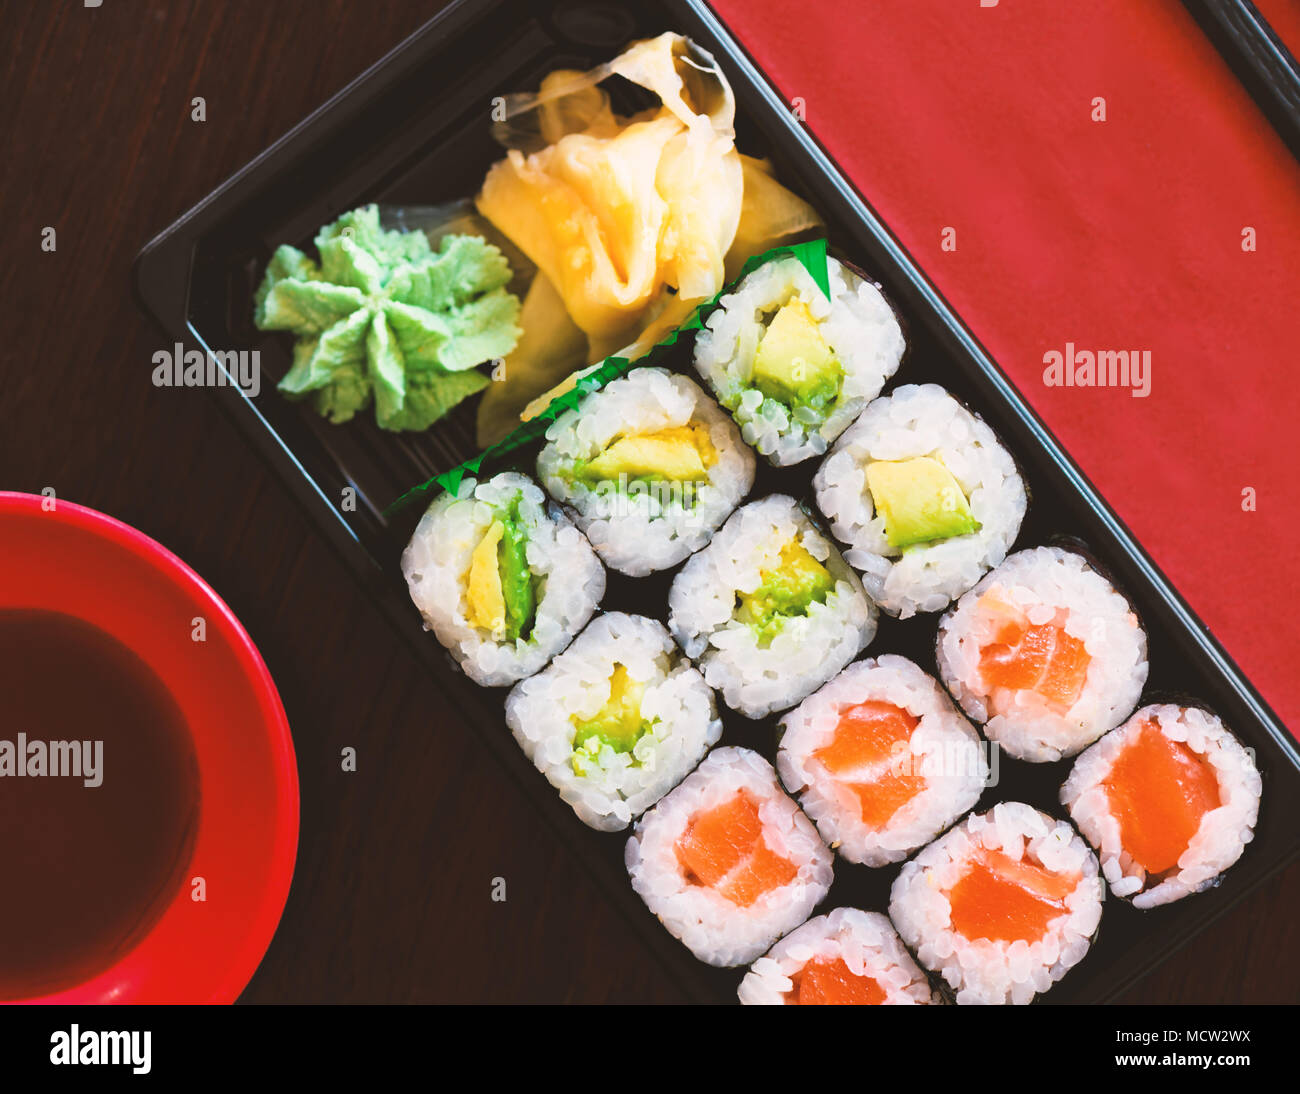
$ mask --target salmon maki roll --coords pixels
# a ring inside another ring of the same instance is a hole
[[[1120,723],[1135,707],[1148,673],[1146,634],[1129,602],[1079,554],[1048,546],[1014,553],[970,591],[941,619],[935,655],[943,682],[971,719],[984,725],[985,734],[1014,757],[1034,762],[1049,762],[1074,755]]]
[[[924,973],[911,958],[886,915],[839,907],[827,915],[813,918],[776,944],[766,955],[755,962],[739,986],[738,995],[743,1005],[925,1005],[942,1003]]]
[[[700,959],[711,965],[729,966],[753,961],[781,936],[804,921],[830,888],[833,858],[809,821],[781,789],[771,765],[754,751],[737,748],[715,749],[692,775],[640,819],[626,845],[625,860],[633,887],[660,921]]]
[[[1086,955],[1099,924],[1105,890],[1094,854],[1069,825],[1020,802],[1003,802],[986,813],[974,815],[930,845],[904,865],[891,890],[890,915],[904,941],[924,966],[941,975],[955,992],[958,1004],[1026,1004],[1061,978]]]
[[[1061,798],[1082,832],[1100,855],[1103,872],[1115,896],[1132,899],[1134,907],[1151,908],[1212,887],[1241,856],[1257,821],[1262,782],[1252,757],[1216,716],[1201,708],[1154,704],[1137,711],[1127,722],[1080,755],[1061,790]]]
[[[905,657],[886,655],[851,665],[783,718],[777,768],[787,789],[796,796],[829,845],[850,861],[877,867],[899,861],[940,833],[976,804],[989,774],[978,734],[932,678]]]

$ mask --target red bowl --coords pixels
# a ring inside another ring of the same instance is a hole
[[[193,902],[187,879],[149,932],[119,961],[92,979],[67,990],[24,1001],[47,1003],[231,1003],[248,983],[269,946],[286,901],[295,863],[299,821],[299,794],[295,756],[286,716],[269,672],[248,635],[218,595],[178,557],[142,533],[104,514],[69,502],[25,494],[0,492],[0,536],[5,560],[0,569],[0,608],[41,609],[66,613],[101,628],[136,653],[167,686],[184,715],[193,738],[199,771],[201,817],[187,877],[205,878],[207,902]],[[206,643],[187,641],[195,616],[206,619]]]

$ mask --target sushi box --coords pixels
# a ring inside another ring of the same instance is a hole
[[[905,319],[911,350],[893,383],[938,382],[988,421],[1014,455],[1030,489],[1030,507],[1015,547],[1048,544],[1082,546],[1132,599],[1149,632],[1150,672],[1143,703],[1174,696],[1208,705],[1252,748],[1264,782],[1255,839],[1216,889],[1147,913],[1108,899],[1097,941],[1086,958],[1042,999],[1050,1004],[1110,1001],[1300,853],[1300,754],[1294,740],[894,237],[708,7],[697,0],[651,0],[634,6],[591,0],[457,0],[151,241],[136,259],[137,295],[169,337],[208,352],[256,348],[269,379],[279,379],[291,362],[287,341],[253,328],[252,300],[268,259],[278,243],[308,244],[317,228],[357,205],[436,205],[472,195],[499,153],[486,124],[493,97],[534,87],[556,67],[589,69],[611,58],[631,40],[674,29],[716,57],[735,91],[739,148],[772,161],[778,177],[821,212],[833,250],[878,279]],[[630,887],[623,863],[624,836],[587,829],[525,758],[503,722],[503,689],[480,689],[466,678],[422,625],[401,577],[400,557],[419,512],[385,513],[407,489],[475,454],[473,409],[465,404],[424,434],[390,434],[361,419],[337,427],[279,396],[268,381],[255,399],[231,385],[211,389],[444,690],[454,717],[487,746],[628,922],[628,946],[643,946],[696,1002],[734,1002],[742,970],[703,966],[657,923]],[[1026,764],[1004,757],[978,808],[1014,798],[1063,816],[1057,795],[1069,763]],[[872,869],[836,860],[834,884],[825,905],[884,910],[897,868]],[[935,615],[884,620],[867,653],[897,652],[934,672]],[[635,580],[613,574],[603,606],[665,618],[669,573]],[[722,742],[776,754],[775,720],[751,722],[727,711]],[[761,469],[752,496],[778,490],[809,499],[812,468]],[[688,369],[689,341],[660,363]],[[1243,39],[1222,39],[1225,52]]]

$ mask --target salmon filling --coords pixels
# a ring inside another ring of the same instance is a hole
[[[1056,622],[1032,625],[1023,613],[991,592],[980,598],[981,609],[1001,620],[991,642],[981,647],[979,671],[986,693],[998,688],[1018,691],[1031,690],[1037,692],[1051,708],[1063,714],[1075,704],[1085,685],[1090,658],[1082,641],[1066,632],[1063,626]]]
[[[1082,874],[1060,875],[1027,860],[1013,860],[1002,852],[981,848],[972,855],[968,869],[948,893],[953,928],[966,939],[1033,943],[1045,935],[1052,920],[1067,913],[1066,898],[1078,884]]]
[[[741,907],[748,907],[766,894],[789,883],[798,874],[795,864],[768,849],[762,838],[762,826],[757,803],[743,791],[738,791],[731,801],[695,815],[675,846],[678,862],[690,883],[714,889],[720,895]]]
[[[1153,721],[1147,721],[1116,759],[1104,783],[1111,813],[1119,822],[1123,848],[1147,874],[1158,875],[1174,869],[1195,835],[1205,814],[1221,805],[1218,778],[1207,758],[1193,751],[1186,743],[1170,740]]]
[[[887,994],[873,977],[852,973],[842,958],[812,960],[792,977],[793,988],[786,996],[787,1003],[797,1005],[879,1005],[884,1003]]]
[[[926,787],[925,776],[906,769],[911,756],[908,745],[920,720],[900,707],[883,701],[869,700],[841,710],[839,723],[830,743],[814,752],[812,758],[858,796],[862,823],[874,829],[884,827],[898,811]]]

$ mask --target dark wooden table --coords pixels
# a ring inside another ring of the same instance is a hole
[[[39,492],[43,487],[126,520],[176,551],[213,585],[248,627],[277,681],[294,731],[302,788],[302,830],[295,881],[279,932],[243,999],[250,1002],[673,1002],[681,994],[598,895],[580,865],[546,830],[371,607],[329,549],[203,391],[152,387],[150,355],[166,343],[133,303],[130,274],[133,257],[144,241],[433,14],[438,0],[103,0],[102,6],[2,0],[0,37],[6,44],[0,237],[0,488]],[[1252,896],[1128,995],[1132,1003],[1290,1002],[1300,973],[1300,869],[1294,868]],[[359,748],[358,773],[342,775],[337,757],[345,744]],[[490,901],[491,880],[507,879],[508,902]],[[194,96],[206,99],[206,121],[190,120]],[[41,250],[45,227],[56,228],[57,250]]]

